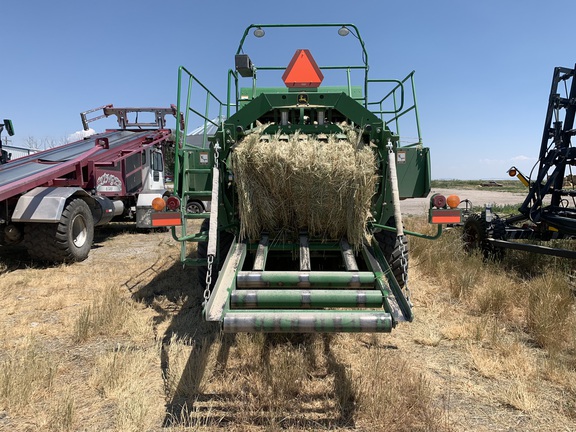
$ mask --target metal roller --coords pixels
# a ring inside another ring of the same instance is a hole
[[[223,320],[223,332],[227,333],[246,332],[289,333],[319,333],[352,332],[390,332],[393,326],[391,314],[380,311],[286,311],[268,311],[233,311],[225,313]]]
[[[265,271],[261,272],[239,271],[237,277],[237,288],[295,287],[304,288],[370,288],[374,287],[375,277],[373,272],[341,272],[319,271]]]
[[[340,308],[349,307],[353,308],[364,307],[377,308],[382,307],[383,301],[382,293],[378,290],[236,290],[231,293],[230,302],[231,309],[242,309],[251,308],[272,309],[279,308],[284,309],[307,308],[320,308],[329,307]]]

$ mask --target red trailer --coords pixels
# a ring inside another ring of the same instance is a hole
[[[166,128],[166,115],[176,115],[175,108],[114,108],[112,104],[81,113],[84,129],[88,131],[88,122],[113,115],[117,117],[119,128],[96,134],[82,140],[20,158],[0,165],[0,244],[4,245],[22,242],[33,259],[64,262],[82,261],[87,258],[92,244],[95,226],[104,225],[116,217],[133,218],[138,228],[152,228],[150,216],[153,199],[169,195],[164,180],[163,146],[173,145],[171,129]],[[154,121],[145,122],[137,121],[140,113],[154,116]],[[88,114],[103,110],[103,114],[89,119]],[[136,120],[132,122],[128,117],[136,115]]]

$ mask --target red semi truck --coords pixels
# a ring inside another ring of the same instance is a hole
[[[23,243],[32,258],[44,261],[65,262],[81,261],[87,258],[92,244],[95,226],[104,225],[116,217],[132,218],[138,228],[152,228],[150,213],[153,198],[168,196],[164,178],[163,147],[173,145],[171,130],[166,127],[166,115],[176,115],[175,107],[165,108],[115,108],[111,104],[81,113],[83,127],[87,131],[89,122],[113,115],[117,117],[119,128],[107,130],[84,139],[17,159],[0,165],[0,245]],[[141,112],[144,117],[154,116],[154,120],[146,122],[137,121]],[[88,114],[101,110],[102,114],[88,119]],[[128,117],[136,117],[136,121],[130,121]]]

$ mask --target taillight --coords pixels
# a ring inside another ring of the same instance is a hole
[[[180,201],[178,197],[174,196],[169,196],[166,202],[166,206],[168,210],[173,211],[175,211],[179,209],[180,207]]]
[[[451,195],[447,197],[446,202],[449,207],[453,209],[458,207],[461,201],[458,195]]]
[[[163,198],[159,197],[157,197],[153,199],[152,204],[151,204],[153,209],[157,211],[161,211],[165,208],[166,204],[166,203]]]
[[[443,195],[439,194],[434,194],[431,198],[431,204],[433,207],[440,208],[444,208],[446,205],[446,199]]]
[[[435,194],[431,197],[430,202],[431,206],[429,212],[429,222],[435,224],[452,224],[461,223],[461,210],[457,207],[460,203],[460,198],[456,195],[451,195],[446,198],[446,197],[440,194]]]

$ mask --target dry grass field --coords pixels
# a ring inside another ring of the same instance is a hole
[[[206,431],[347,430],[438,431],[576,431],[576,313],[567,275],[574,269],[571,261],[509,253],[502,263],[483,263],[479,256],[468,257],[461,250],[456,229],[434,242],[412,238],[409,282],[415,306],[415,322],[399,326],[391,334],[315,335],[241,335],[221,337],[216,327],[201,322],[201,295],[195,269],[183,269],[178,261],[179,247],[168,233],[133,233],[129,225],[115,224],[100,231],[88,261],[72,265],[42,266],[32,262],[18,249],[0,249],[0,431]],[[429,230],[422,218],[411,217],[404,223],[412,230]]]

